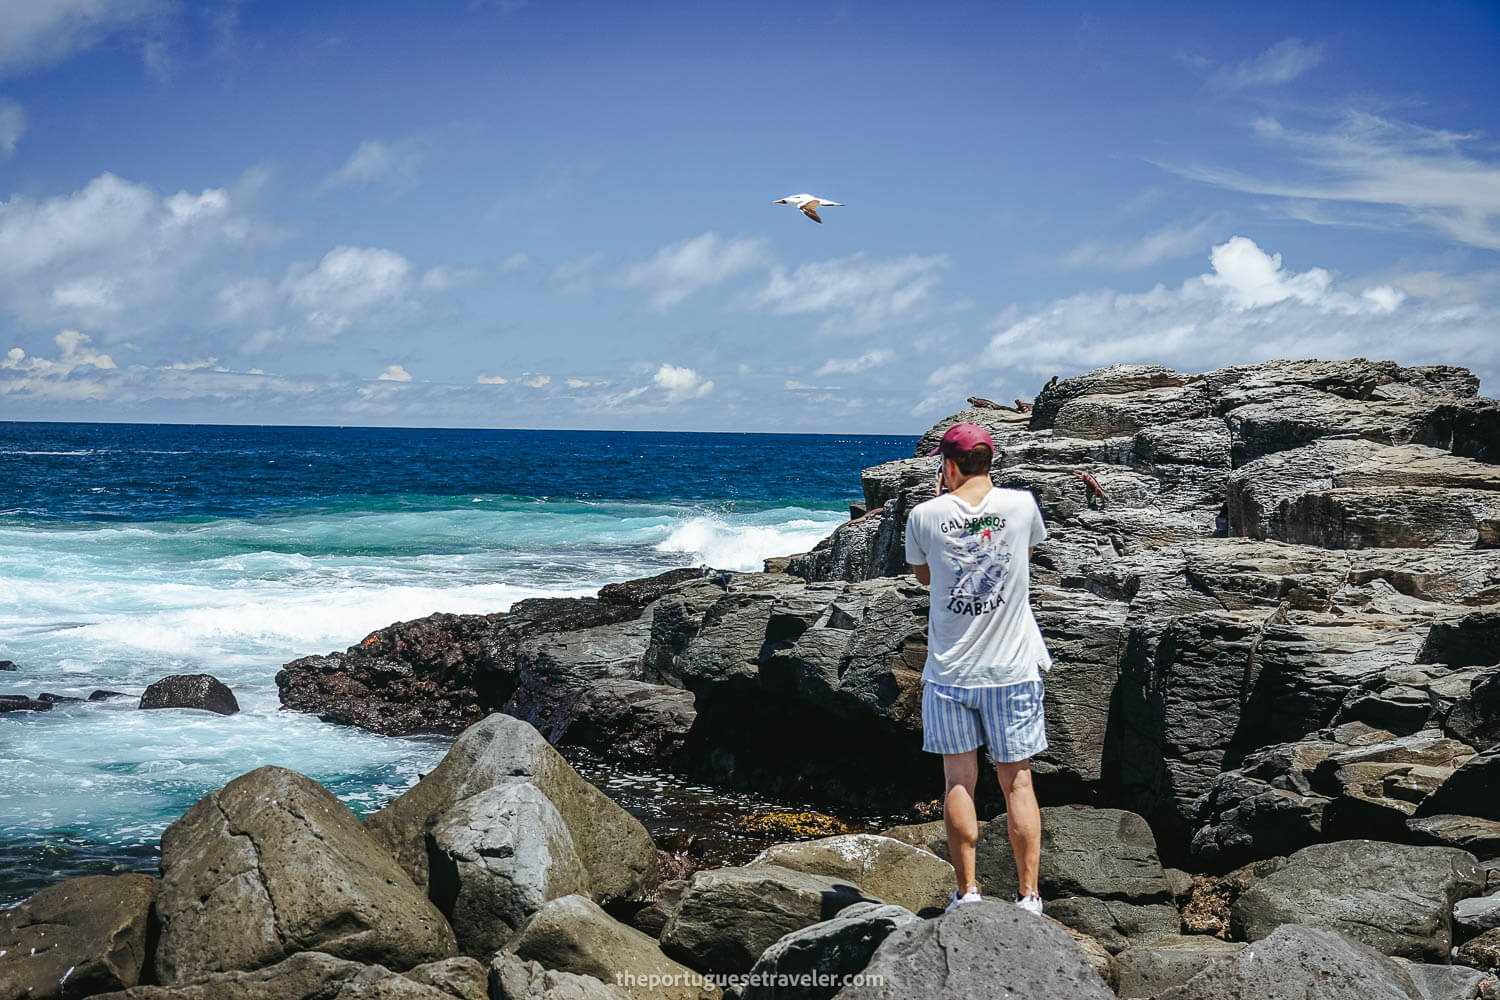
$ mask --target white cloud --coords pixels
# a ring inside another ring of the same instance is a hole
[[[420,164],[424,154],[412,140],[391,144],[376,140],[363,140],[342,165],[326,176],[317,189],[322,192],[352,184],[379,185],[406,189],[416,183]]]
[[[412,268],[410,262],[400,254],[386,249],[339,246],[328,252],[316,267],[294,269],[282,283],[282,290],[292,305],[303,311],[309,324],[337,333],[347,328],[358,316],[378,307],[385,307],[400,300],[408,288]]]
[[[164,9],[165,4],[157,0],[12,0],[0,5],[0,75],[9,75],[21,69],[53,62],[92,45],[111,31],[140,20]]]
[[[411,374],[401,365],[397,364],[391,364],[376,378],[380,381],[403,382],[411,382],[413,378]]]
[[[887,364],[895,358],[894,351],[884,348],[876,348],[855,358],[839,358],[831,359],[824,363],[814,374],[819,375],[856,373]]]
[[[653,377],[654,384],[665,392],[668,403],[675,403],[706,396],[713,390],[714,384],[712,380],[705,380],[693,369],[666,364],[662,364]]]
[[[698,290],[718,284],[736,274],[764,264],[768,259],[767,242],[764,238],[722,237],[713,231],[664,247],[651,258],[623,268],[615,278],[620,286],[645,288],[651,291],[649,303],[653,309],[665,310],[679,303]]]
[[[27,326],[70,325],[111,328],[120,331],[160,324],[164,309],[179,308],[205,284],[194,279],[224,256],[254,241],[257,229],[246,215],[235,208],[228,190],[217,188],[163,195],[105,172],[74,193],[37,200],[19,194],[0,204],[0,313],[8,313]]]
[[[1268,254],[1246,237],[1235,237],[1212,249],[1210,272],[1188,279],[1175,289],[1160,285],[1139,294],[1100,290],[1066,297],[1028,311],[1010,310],[993,324],[995,333],[979,359],[983,365],[1042,374],[1128,362],[1152,362],[1193,369],[1282,357],[1355,357],[1390,358],[1409,363],[1443,362],[1474,366],[1476,359],[1492,358],[1493,330],[1500,325],[1500,309],[1493,305],[1415,299],[1385,282],[1353,291],[1337,285],[1328,271],[1315,267],[1299,272],[1284,267],[1280,255]],[[952,370],[933,375],[939,383],[959,374]]]
[[[445,291],[478,281],[482,276],[481,270],[477,268],[454,267],[439,265],[428,269],[422,274],[418,286],[425,291]]]
[[[1170,223],[1134,241],[1089,240],[1062,255],[1058,263],[1067,268],[1091,267],[1120,270],[1132,270],[1152,266],[1160,261],[1188,256],[1200,252],[1217,236],[1221,235],[1229,222],[1226,213],[1217,213],[1194,224]]]
[[[1289,82],[1321,63],[1323,58],[1322,45],[1309,45],[1296,38],[1287,38],[1277,43],[1263,53],[1234,65],[1221,68],[1210,79],[1210,85],[1232,90],[1263,86],[1270,86]]]
[[[494,385],[504,385],[509,383],[509,379],[502,376],[493,376],[481,374],[476,379],[477,384]]]
[[[519,384],[533,388],[541,388],[549,384],[552,380],[550,376],[542,374],[532,375],[527,374],[517,380]]]
[[[55,360],[27,356],[20,347],[12,347],[0,364],[1,368],[44,377],[66,377],[76,369],[87,367],[102,370],[111,370],[117,367],[109,355],[89,349],[90,338],[74,330],[63,330],[53,339],[59,350],[59,357]]]
[[[0,156],[7,158],[13,156],[18,143],[25,133],[28,125],[28,119],[24,109],[18,102],[0,97]]]
[[[574,377],[570,377],[565,380],[565,384],[570,388],[577,389],[590,386],[592,383],[586,380]]]
[[[147,76],[157,83],[164,84],[170,82],[172,67],[172,59],[165,42],[159,39],[150,39],[142,46],[142,59]]]
[[[566,294],[586,294],[594,289],[597,272],[604,259],[603,253],[596,252],[585,257],[561,263],[555,266],[551,275],[552,282],[558,289]]]
[[[1481,158],[1476,151],[1490,152],[1477,135],[1430,129],[1355,111],[1325,132],[1292,131],[1273,119],[1262,119],[1254,126],[1264,140],[1287,148],[1297,160],[1276,167],[1277,180],[1266,180],[1228,168],[1165,166],[1184,177],[1234,190],[1286,199],[1295,208],[1298,202],[1322,203],[1323,212],[1315,214],[1302,204],[1298,217],[1306,221],[1400,229],[1414,224],[1434,229],[1459,242],[1488,249],[1500,249],[1500,163],[1491,155]],[[1350,218],[1337,212],[1352,207],[1379,207],[1385,214]]]
[[[796,380],[789,379],[784,382],[784,389],[788,391],[804,391],[817,389],[817,386],[804,383]]]
[[[778,315],[828,314],[816,331],[826,335],[845,335],[867,333],[899,323],[919,321],[933,301],[931,293],[940,280],[937,271],[949,265],[947,256],[924,257],[915,255],[888,260],[871,259],[862,253],[846,258],[811,262],[798,266],[793,272],[779,266],[773,269],[767,287],[747,301],[753,307],[764,308]]]

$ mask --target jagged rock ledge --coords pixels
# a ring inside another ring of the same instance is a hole
[[[1405,842],[1463,845],[1491,857],[1500,847],[1500,818],[1428,802],[1451,777],[1478,773],[1500,725],[1500,403],[1476,396],[1478,381],[1464,369],[1356,361],[1246,365],[1193,376],[1154,366],[1116,366],[1047,384],[1028,413],[977,406],[938,423],[915,449],[920,457],[952,422],[965,418],[988,426],[998,444],[996,482],[1036,494],[1052,534],[1037,550],[1032,602],[1057,664],[1047,679],[1050,750],[1037,762],[1043,800],[1125,808],[1147,816],[1168,857],[1200,869],[1220,869],[1364,830]],[[843,810],[893,811],[933,798],[933,764],[921,754],[918,702],[928,596],[905,572],[901,541],[906,512],[932,492],[931,459],[914,457],[864,470],[865,512],[778,573],[673,573],[586,601],[523,602],[505,616],[437,616],[379,631],[346,653],[295,661],[278,678],[286,705],[382,731],[452,730],[494,709],[534,722],[555,743],[656,762],[739,786],[812,799]]]

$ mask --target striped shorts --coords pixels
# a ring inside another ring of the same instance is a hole
[[[1043,682],[1039,680],[1010,685],[966,688],[930,683],[923,685],[922,718],[925,751],[940,754],[968,753],[984,743],[992,760],[1005,763],[1022,761],[1038,754],[1049,747],[1045,732],[1044,693]]]

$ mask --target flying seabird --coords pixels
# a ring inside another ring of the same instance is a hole
[[[790,204],[796,206],[809,218],[813,221],[821,224],[822,221],[816,210],[822,206],[838,206],[843,207],[843,203],[835,202],[803,193],[776,200],[774,204]]]

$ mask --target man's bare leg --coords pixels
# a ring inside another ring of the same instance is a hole
[[[1040,813],[1033,786],[1029,759],[1017,762],[996,764],[997,777],[1006,802],[1009,837],[1016,861],[1020,896],[1038,895],[1038,874],[1040,855]],[[950,828],[950,845],[953,840]]]
[[[977,888],[975,873],[975,855],[978,832],[974,796],[978,773],[978,750],[962,754],[943,754],[945,782],[944,819],[950,853],[955,872],[958,896],[963,896],[971,888]]]

